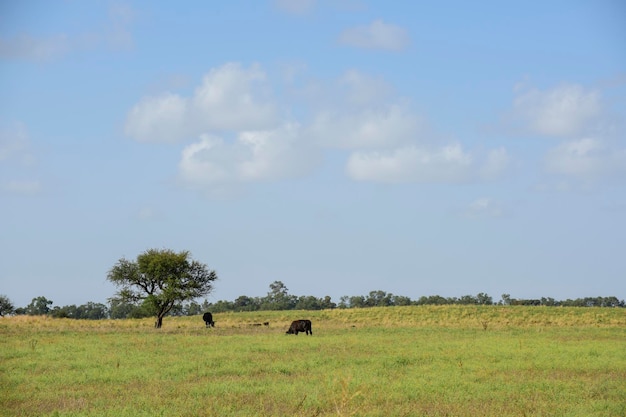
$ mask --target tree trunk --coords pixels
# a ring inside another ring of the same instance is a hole
[[[158,317],[157,315],[157,319],[155,323],[155,328],[159,328],[160,329],[162,325],[163,318],[160,314]]]

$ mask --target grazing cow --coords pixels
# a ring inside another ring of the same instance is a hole
[[[206,312],[205,314],[204,312],[203,318],[206,327],[215,327],[215,323],[213,320],[212,315],[210,312]]]
[[[311,321],[309,320],[296,320],[291,323],[289,330],[285,333],[288,334],[293,334],[298,335],[299,332],[304,332],[308,335],[312,335],[312,330]]]

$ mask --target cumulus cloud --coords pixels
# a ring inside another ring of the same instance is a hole
[[[544,168],[547,173],[561,177],[557,189],[572,189],[574,185],[563,179],[567,178],[578,181],[587,186],[597,181],[623,178],[626,171],[626,149],[620,146],[616,138],[619,134],[619,125],[610,114],[610,110],[604,101],[600,90],[586,88],[577,84],[562,84],[554,88],[545,90],[518,88],[518,95],[514,101],[511,116],[521,131],[549,138],[562,139],[561,143],[547,151],[544,157]],[[545,184],[539,188],[546,188]]]
[[[234,130],[234,131],[264,129],[274,126],[277,122],[276,111],[264,73],[257,64],[244,69],[239,63],[228,63],[207,73],[191,98],[169,93],[165,93],[159,96],[145,98],[133,107],[128,114],[125,126],[125,133],[136,140],[148,142],[176,142],[190,137],[195,137],[207,131]]]
[[[352,106],[367,106],[388,99],[392,93],[392,88],[384,79],[370,76],[359,71],[355,70],[347,70],[344,75],[339,78],[338,87],[344,91],[347,103]]]
[[[301,140],[300,127],[295,124],[286,124],[272,130],[240,132],[234,142],[229,142],[220,137],[205,134],[201,136],[200,140],[185,147],[179,165],[180,178],[186,185],[199,188],[212,188],[237,183],[243,183],[282,179],[306,174],[312,170],[319,161],[319,151]]]
[[[413,145],[388,151],[354,151],[349,158],[346,169],[349,176],[355,180],[385,183],[404,183],[408,182],[421,183],[462,183],[482,179],[481,171],[491,164],[490,157],[484,158],[479,158],[464,150],[460,144],[456,143],[433,149],[427,149]],[[491,177],[496,174],[491,166],[488,171]],[[498,157],[503,159],[503,154]]]
[[[413,109],[409,100],[394,95],[391,86],[382,79],[370,76],[354,70],[349,70],[336,80],[310,89],[312,104],[310,114],[310,121],[306,127],[308,138],[325,147],[344,149],[386,149],[403,146],[412,143],[426,130],[426,124],[423,118]]]
[[[429,129],[423,117],[414,110],[407,99],[397,96],[384,80],[351,70],[334,80],[315,83],[306,87],[293,105],[302,120],[278,118],[273,92],[261,67],[256,64],[246,68],[236,63],[230,63],[210,71],[191,95],[185,96],[169,93],[143,99],[129,111],[125,128],[127,135],[144,142],[174,142],[198,138],[183,149],[179,164],[179,180],[187,186],[210,191],[225,190],[242,184],[296,177],[311,172],[319,163],[325,150],[336,149],[348,152],[345,173],[354,180],[389,183],[415,182],[420,183],[459,183],[497,179],[509,165],[509,156],[504,147],[476,153],[467,151],[457,142],[434,146],[430,143],[439,139]]]
[[[533,89],[523,92],[516,97],[513,104],[513,119],[522,125],[524,130],[544,136],[553,137],[572,137],[584,134],[597,128],[598,130],[603,110],[599,91],[586,89],[576,84],[564,84],[552,89],[544,91]]]
[[[351,112],[320,111],[316,115],[309,129],[310,134],[325,146],[346,149],[364,149],[381,148],[385,149],[402,145],[414,141],[421,125],[421,119],[415,114],[411,112],[407,105],[401,103],[366,108]]]
[[[407,31],[403,28],[392,24],[388,24],[380,20],[374,20],[371,24],[363,26],[359,26],[347,29],[339,35],[339,41],[342,45],[368,49],[377,49],[393,51],[400,51],[406,48],[410,44],[410,39]]]
[[[174,142],[179,140],[188,134],[188,107],[187,100],[177,95],[169,93],[166,93],[156,97],[149,97],[143,99],[131,109],[127,117],[125,128],[125,133],[129,136],[139,141],[166,142]]]
[[[545,160],[545,165],[548,172],[577,178],[586,181],[607,177],[619,176],[623,178],[626,173],[626,149],[620,149],[610,145],[607,141],[597,138],[584,138],[582,139],[567,141],[552,149],[547,154]]]

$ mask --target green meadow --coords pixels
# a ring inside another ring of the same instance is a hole
[[[0,318],[0,416],[10,416],[626,416],[626,309],[501,306],[413,306],[341,310],[235,313],[215,314],[216,328],[206,329],[200,317],[165,317],[162,329],[153,329],[153,319],[92,321],[23,316]],[[293,319],[310,318],[313,323],[313,336],[284,334]],[[269,321],[269,326],[253,325]]]

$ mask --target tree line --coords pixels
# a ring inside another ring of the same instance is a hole
[[[272,310],[320,310],[325,309],[420,305],[494,305],[568,306],[589,307],[625,307],[624,300],[619,300],[615,297],[590,297],[561,301],[548,297],[537,299],[516,299],[505,293],[497,303],[486,293],[458,297],[423,296],[416,300],[383,291],[371,291],[367,296],[342,296],[337,304],[329,297],[299,296],[291,295],[283,282],[277,280],[270,284],[270,290],[265,297],[251,297],[243,295],[232,301],[221,300],[211,304],[205,299],[201,305],[196,300],[211,293],[218,275],[204,264],[192,259],[188,251],[177,252],[167,249],[150,249],[137,256],[136,260],[119,259],[106,276],[118,289],[117,293],[108,300],[108,305],[91,302],[82,305],[54,306],[52,301],[43,296],[35,297],[27,307],[16,308],[7,296],[0,294],[0,316],[15,314],[38,315],[49,315],[53,317],[80,319],[133,318],[156,317],[155,327],[160,329],[164,316],[197,315],[207,311],[218,312],[230,312]]]
[[[626,302],[614,296],[602,297],[587,297],[574,299],[556,300],[551,297],[543,297],[536,299],[513,298],[508,294],[502,294],[500,301],[494,301],[492,297],[482,292],[475,295],[466,295],[459,297],[444,297],[439,295],[425,296],[413,299],[379,290],[370,292],[366,295],[350,296],[342,296],[337,303],[333,302],[329,296],[319,298],[312,296],[297,296],[289,294],[285,285],[280,281],[274,281],[270,286],[270,292],[264,297],[251,297],[243,295],[232,301],[221,300],[207,305],[214,312],[231,312],[273,310],[315,310],[339,308],[357,308],[418,305],[514,305],[537,306],[590,307],[626,307]]]
[[[238,296],[234,301],[221,300],[211,304],[207,299],[200,303],[194,300],[177,304],[168,312],[166,316],[196,316],[208,311],[216,313],[231,312],[279,310],[318,310],[339,308],[343,309],[394,306],[427,305],[510,305],[564,307],[626,307],[626,302],[614,296],[604,297],[588,297],[573,299],[559,300],[549,297],[542,297],[538,299],[530,299],[512,298],[509,294],[505,294],[496,302],[486,293],[456,297],[445,297],[437,295],[422,296],[414,300],[406,296],[401,296],[379,290],[370,292],[366,295],[341,297],[338,303],[333,302],[330,296],[321,297],[292,295],[281,281],[275,281],[270,286],[270,290],[265,297]],[[116,297],[110,298],[107,304],[91,302],[81,305],[53,306],[53,302],[42,295],[32,299],[31,303],[24,307],[15,308],[8,298],[0,294],[0,316],[9,315],[46,315],[57,318],[88,319],[96,320],[105,319],[145,318],[154,316],[154,311],[147,302],[129,302]]]

